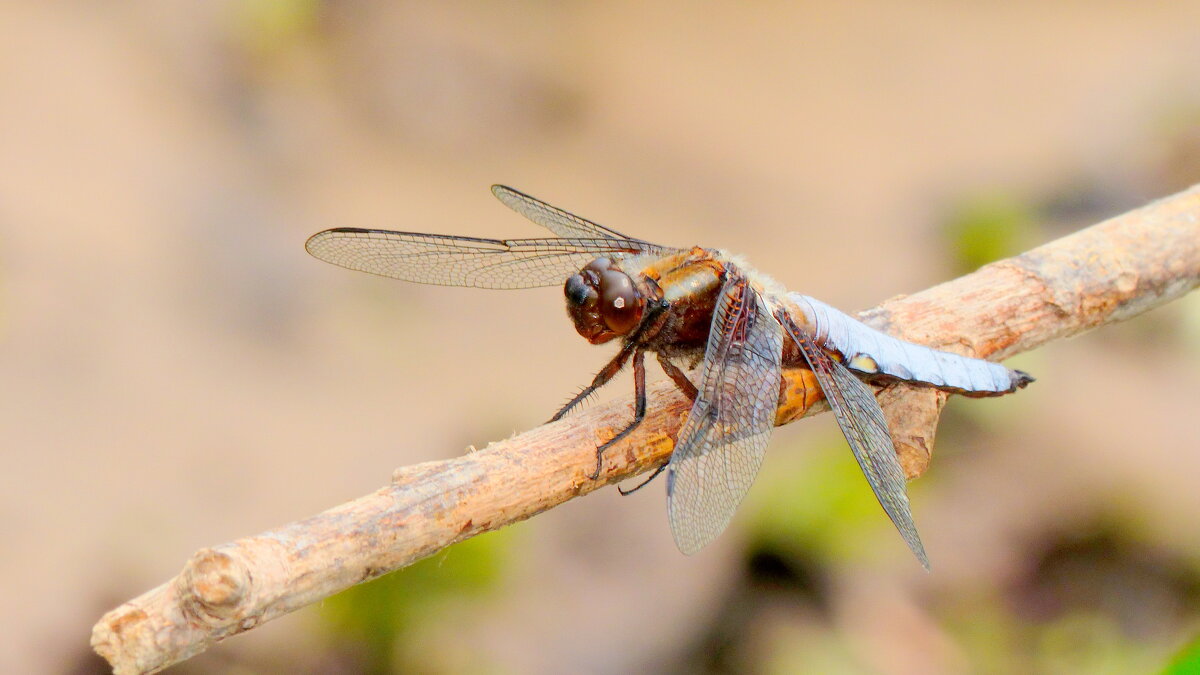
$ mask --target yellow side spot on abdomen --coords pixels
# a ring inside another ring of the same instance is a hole
[[[873,358],[865,354],[858,354],[849,360],[847,365],[851,368],[866,373],[874,373],[878,372],[878,364]]]

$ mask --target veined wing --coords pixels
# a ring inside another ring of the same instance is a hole
[[[722,289],[714,313],[697,397],[680,434],[669,464],[667,489],[669,522],[676,545],[685,554],[695,553],[725,529],[759,470],[774,423],[779,392],[782,342],[782,331],[763,300],[744,278],[731,276]]]
[[[637,240],[606,238],[553,238],[504,240],[352,228],[337,228],[316,233],[305,243],[306,250],[317,258],[346,268],[417,283],[499,289],[515,289],[558,285],[588,262],[604,254],[653,252],[666,252],[667,249]]]
[[[504,204],[517,213],[565,238],[608,238],[629,241],[641,241],[553,206],[524,193],[503,185],[492,185],[492,193]]]
[[[929,562],[912,517],[910,505],[906,492],[905,476],[897,458],[893,442],[883,413],[870,388],[823,350],[782,311],[778,320],[804,354],[824,394],[853,453],[877,498],[911,550],[925,568],[929,570]]]

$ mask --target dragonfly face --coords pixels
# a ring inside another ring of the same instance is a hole
[[[693,403],[667,467],[668,518],[677,546],[687,554],[698,550],[725,529],[759,469],[775,419],[783,367],[807,368],[819,385],[877,498],[918,559],[929,566],[913,522],[900,467],[881,408],[864,382],[908,381],[970,396],[993,396],[1011,392],[1033,381],[1028,375],[993,364],[904,342],[874,330],[818,300],[785,291],[720,252],[709,249],[665,247],[619,233],[503,186],[493,186],[493,193],[506,205],[557,235],[550,238],[505,240],[353,228],[327,230],[310,237],[305,248],[317,258],[352,269],[419,283],[505,289],[563,285],[567,309],[578,333],[594,345],[621,338],[621,349],[588,386],[551,419],[558,420],[632,362],[636,410],[630,424],[597,449],[594,479],[600,478],[605,450],[625,438],[644,419],[646,408],[645,353],[654,352],[662,368]],[[674,361],[697,367],[697,384]]]
[[[564,287],[568,313],[580,335],[593,344],[600,344],[630,333],[639,325],[645,313],[647,299],[637,288],[632,278],[609,258],[601,257],[594,260],[566,280]]]

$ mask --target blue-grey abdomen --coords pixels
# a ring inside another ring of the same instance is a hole
[[[1034,380],[1024,372],[1011,370],[999,364],[954,354],[907,342],[885,334],[814,298],[796,293],[787,293],[787,299],[806,315],[803,319],[818,344],[842,354],[844,364],[852,370],[869,375],[882,375],[901,380],[923,383],[969,395],[995,395],[1012,392]]]

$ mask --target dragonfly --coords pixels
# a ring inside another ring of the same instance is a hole
[[[517,289],[562,285],[568,313],[578,333],[592,345],[619,341],[619,352],[549,420],[559,421],[631,363],[635,390],[633,416],[627,425],[597,448],[593,481],[601,475],[605,452],[633,432],[646,417],[646,354],[653,353],[664,372],[692,403],[668,462],[650,477],[665,469],[668,519],[674,542],[685,555],[697,552],[725,530],[760,469],[773,430],[784,368],[810,369],[879,503],[919,562],[928,570],[928,558],[914,522],[905,480],[885,418],[869,384],[913,383],[971,397],[1000,396],[1024,387],[1035,379],[1026,373],[990,362],[941,351],[889,336],[812,297],[789,291],[733,254],[713,248],[663,246],[620,233],[506,186],[494,185],[491,191],[503,204],[555,235],[547,238],[500,239],[356,228],[333,228],[309,237],[305,249],[316,258],[350,269],[410,282],[492,289]]]

